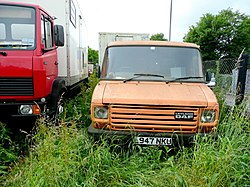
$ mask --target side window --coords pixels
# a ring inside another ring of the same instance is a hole
[[[52,23],[46,16],[42,15],[41,26],[41,31],[42,41],[41,41],[44,45],[46,49],[52,48],[53,46],[53,38],[52,27]]]
[[[76,8],[73,2],[73,0],[70,0],[70,20],[74,27],[76,27]]]
[[[108,65],[109,61],[108,57],[109,59],[108,55],[109,56],[108,54],[108,50],[106,50],[104,56],[103,63],[101,69],[102,67],[101,72],[101,77],[104,78],[104,77],[107,78],[107,71],[109,64]]]
[[[4,24],[0,23],[0,40],[5,40],[6,39],[6,35],[5,26]]]
[[[44,17],[42,14],[41,19],[41,43],[44,44],[45,47],[45,40],[46,42],[45,37],[45,27],[44,29],[45,22],[44,24],[45,20],[44,22]]]

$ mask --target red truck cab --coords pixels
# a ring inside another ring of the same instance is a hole
[[[53,17],[48,14],[44,9],[37,5],[18,3],[0,2],[0,105],[1,115],[4,116],[2,112],[13,117],[16,116],[32,116],[40,115],[45,108],[45,104],[50,112],[55,112],[57,108],[57,102],[66,88],[64,82],[58,79],[58,69],[57,46],[64,46],[64,34],[63,27],[54,25],[53,21]]]

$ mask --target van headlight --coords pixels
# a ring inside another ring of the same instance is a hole
[[[98,106],[94,107],[94,117],[98,119],[107,119],[108,117],[108,108],[103,106]]]
[[[210,123],[215,121],[216,112],[213,110],[203,110],[201,114],[201,122],[204,123]]]

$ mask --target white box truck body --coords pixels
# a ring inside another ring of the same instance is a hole
[[[104,32],[100,32],[99,35],[99,65],[101,68],[106,47],[107,47],[110,42],[119,41],[123,41],[140,40],[150,40],[150,34],[144,33],[120,33]]]

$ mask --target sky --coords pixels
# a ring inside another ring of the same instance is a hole
[[[164,34],[165,38],[169,39],[170,8],[171,0],[77,0],[80,6],[83,14],[83,18],[87,29],[88,46],[94,49],[98,50],[98,32],[110,32],[133,33],[149,33],[150,35],[160,33]],[[230,7],[235,11],[237,10],[242,13],[250,15],[250,0],[172,0],[172,12],[171,41],[183,41],[183,37],[188,33],[190,26],[195,25],[205,13],[209,13],[216,15],[222,10]]]

